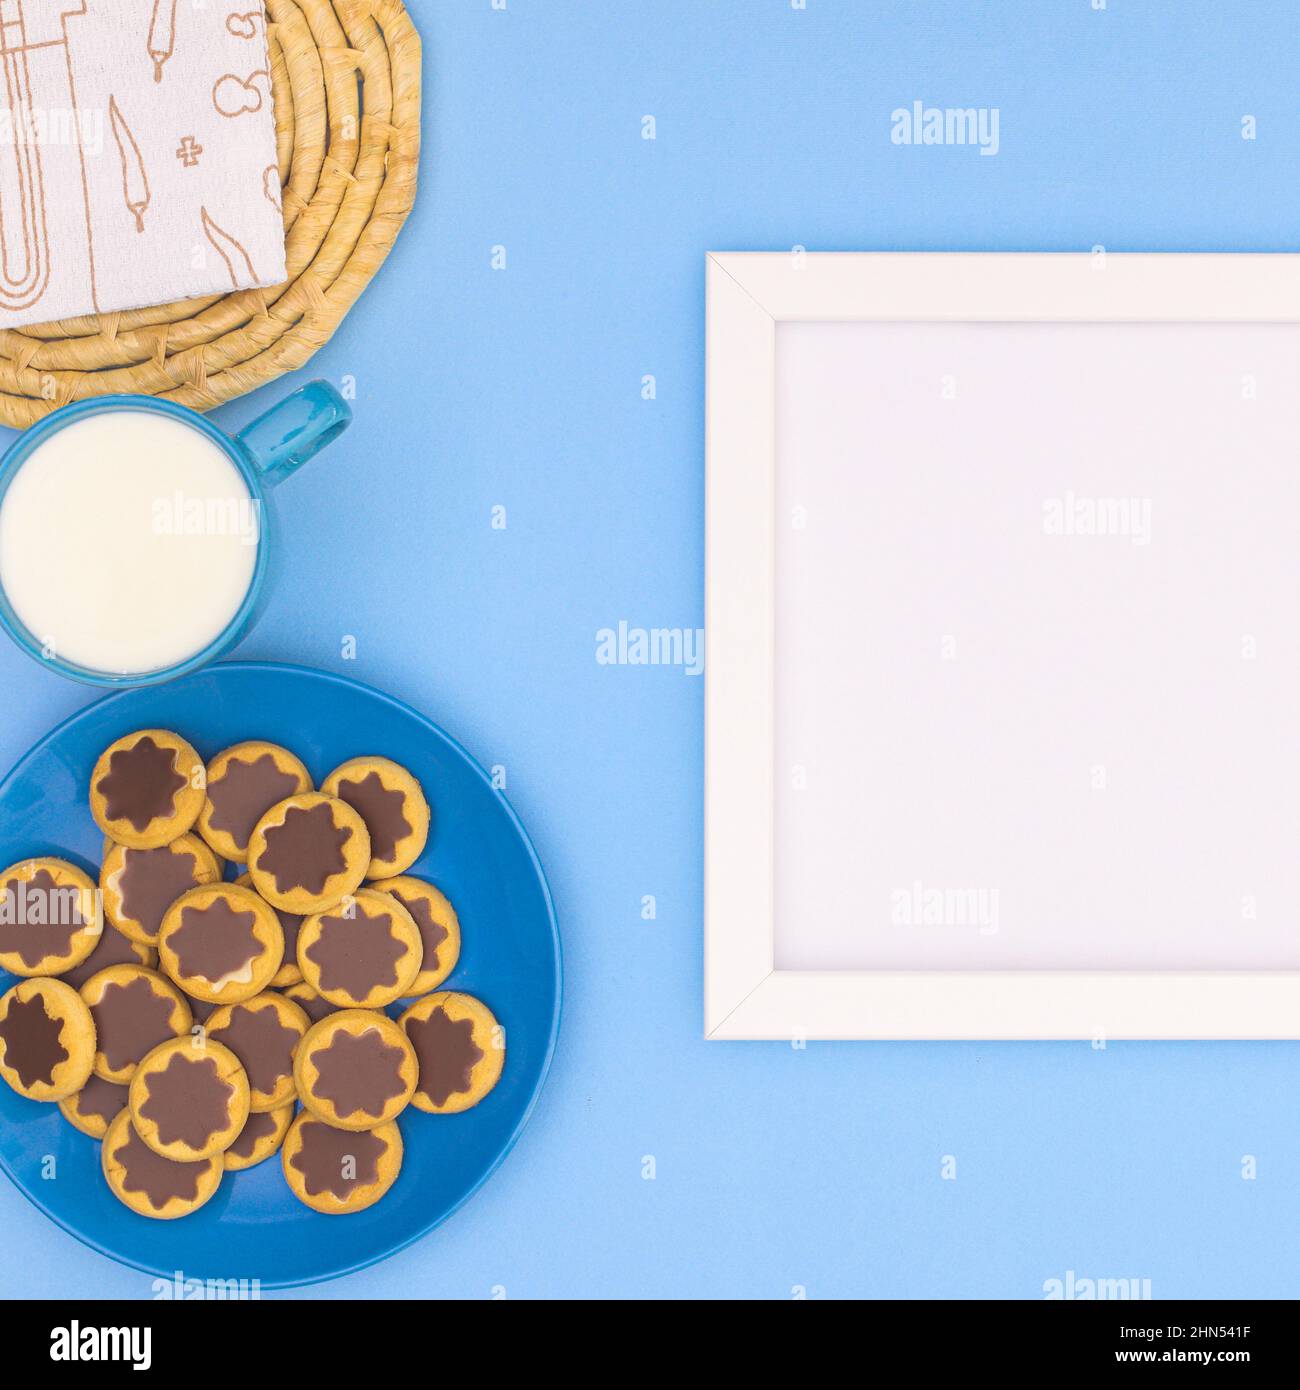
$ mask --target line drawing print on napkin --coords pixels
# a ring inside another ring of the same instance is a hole
[[[0,0],[0,59],[4,63],[5,93],[0,96],[0,108],[8,118],[9,150],[0,161],[0,304],[11,310],[28,309],[42,298],[50,279],[50,254],[41,142],[28,138],[43,111],[67,111],[79,136],[79,119],[67,38],[67,18],[85,15],[85,0]],[[89,226],[89,203],[80,138],[75,141],[86,226],[86,245],[93,300],[94,272]]]
[[[146,48],[153,65],[155,83],[161,83],[164,65],[173,54],[175,43],[175,26],[176,0],[154,0]]]
[[[247,113],[255,113],[261,110],[264,95],[256,83],[259,78],[265,79],[269,92],[270,82],[270,72],[265,70],[256,70],[245,79],[232,72],[225,73],[214,83],[212,91],[213,106],[221,116],[232,119]]]
[[[241,282],[240,269],[235,257],[239,257],[248,280],[256,281],[256,273],[247,251],[243,245],[216,223],[204,206],[201,210],[201,222],[207,239],[223,260],[230,275],[232,287],[237,287]]]
[[[110,96],[109,105],[111,125],[121,162],[123,200],[127,209],[133,216],[137,233],[144,231],[143,216],[151,200],[148,176],[138,144],[114,96]]]
[[[286,271],[283,212],[266,192],[265,169],[277,159],[269,53],[262,5],[180,5],[174,0],[0,0],[0,311],[0,328],[122,310],[281,282]]]
[[[254,10],[248,12],[240,13],[236,12],[228,15],[226,21],[227,31],[235,37],[250,39],[257,37],[259,22],[264,22],[265,17],[260,11]]]

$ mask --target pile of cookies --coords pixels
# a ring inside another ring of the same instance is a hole
[[[55,1102],[75,1128],[102,1142],[102,1168],[112,1193],[137,1213],[162,1220],[188,1215],[213,1197],[226,1172],[249,1168],[279,1152],[285,1179],[297,1198],[316,1211],[337,1215],[370,1207],[390,1189],[400,1170],[404,1148],[396,1117],[409,1106],[437,1115],[467,1111],[495,1086],[504,1066],[504,1032],[487,1006],[470,995],[440,989],[460,957],[460,929],[455,910],[437,887],[407,873],[426,847],[431,815],[423,790],[408,770],[382,757],[355,757],[330,773],[316,791],[306,766],[283,746],[252,740],[227,748],[205,765],[189,741],[167,730],[147,729],[121,737],[101,754],[90,777],[90,810],[105,838],[99,884],[63,858],[35,858],[0,873],[0,968],[24,978],[0,998],[0,1077],[30,1100]],[[412,1001],[395,1019],[387,1011],[399,1001]]]

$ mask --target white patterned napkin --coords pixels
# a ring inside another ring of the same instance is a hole
[[[259,0],[0,0],[0,251],[0,328],[277,283],[285,279],[285,255],[264,11]]]

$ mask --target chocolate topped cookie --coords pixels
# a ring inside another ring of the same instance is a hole
[[[151,947],[132,941],[106,921],[97,943],[89,956],[79,965],[60,973],[59,979],[79,991],[92,976],[113,965],[122,964],[138,964],[152,969],[157,966],[157,952]]]
[[[15,1091],[35,1101],[58,1101],[80,1090],[90,1078],[95,1052],[95,1029],[88,1007],[76,992],[59,980],[38,978],[23,980],[0,997],[0,1075]]]
[[[267,991],[245,1002],[220,1008],[213,1013],[206,1024],[208,1037],[226,1046],[239,1058],[249,1078],[252,1112],[269,1112],[295,1100],[294,1059],[299,1043],[310,1027],[310,1019],[297,1004],[275,993]]]
[[[343,907],[306,918],[298,937],[299,964],[306,982],[324,998],[344,1008],[381,1008],[408,994],[422,962],[422,946],[419,930],[409,912],[391,895],[364,888]]]
[[[324,1123],[307,1112],[301,1112],[291,1125],[281,1150],[283,1173],[293,1193],[309,1208],[327,1214],[343,1214],[362,1210],[378,1202],[392,1186],[400,1171],[403,1153],[400,1130],[395,1123],[386,1123],[367,1131],[345,1131]]]
[[[275,907],[292,913],[305,914],[334,908],[361,885],[370,861],[370,837],[362,817],[345,802],[317,792],[289,798],[271,809],[256,825],[249,842],[248,869],[257,891]]]
[[[145,1143],[135,1129],[128,1109],[119,1113],[109,1126],[102,1148],[101,1159],[104,1174],[111,1191],[126,1205],[141,1215],[156,1219],[173,1219],[190,1214],[206,1203],[217,1191],[224,1171],[221,1155],[194,1162],[178,1162],[158,1154]]]
[[[129,734],[114,742],[100,757],[91,775],[90,802],[92,815],[101,829],[119,843],[135,848],[152,848],[164,845],[188,831],[196,822],[205,800],[205,771],[196,751],[185,739],[165,730],[150,729]]]
[[[295,1069],[299,1097],[306,1108],[327,1124],[350,1130],[366,1130],[396,1118],[409,1102],[417,1080],[416,1056],[401,1028],[384,1014],[360,1010],[342,1010],[314,1025],[299,1046]]]
[[[302,981],[301,971],[297,963],[297,939],[303,916],[275,908],[284,936],[284,955],[281,966],[270,982],[270,988],[280,989]],[[245,873],[234,880],[238,886],[256,889],[249,874]]]
[[[158,1047],[143,1060],[130,1083],[129,1106],[133,1125],[146,1144],[161,1156],[183,1162],[195,1161],[222,1153],[241,1132],[251,1110],[248,1078],[236,1055],[219,1043],[192,1038],[179,1038]]]
[[[128,1089],[126,1085],[106,1081],[93,1074],[82,1089],[58,1102],[61,1113],[78,1130],[96,1140],[103,1139],[111,1123],[128,1104]]]
[[[0,970],[31,977],[61,974],[85,961],[99,943],[102,927],[102,916],[94,882],[77,867],[61,859],[48,857],[31,859],[7,868],[0,876]]]
[[[240,743],[219,753],[207,766],[207,798],[198,820],[199,832],[217,854],[238,864],[246,861],[250,837],[258,821],[274,806],[287,798],[312,791],[312,781],[306,768],[294,754],[275,744],[256,740]]]
[[[290,1103],[272,1111],[252,1113],[240,1134],[223,1155],[224,1166],[228,1171],[246,1169],[257,1165],[278,1151],[294,1117],[296,1107]]]
[[[229,883],[216,883],[191,890],[175,902],[165,915],[159,938],[159,953],[162,970],[190,996],[218,1004],[241,1002],[261,992],[280,967],[283,951],[283,934],[274,909],[251,890]]]
[[[459,958],[461,939],[458,917],[448,899],[432,884],[411,876],[399,876],[376,881],[369,886],[376,891],[389,893],[410,913],[420,932],[423,949],[421,970],[406,991],[409,996],[418,996],[433,992],[450,975]]]
[[[419,1081],[411,1101],[418,1109],[441,1114],[460,1113],[478,1104],[495,1086],[503,1070],[505,1055],[505,1034],[490,1010],[481,1001],[464,993],[444,992],[423,997],[403,1013],[398,1021],[413,1046],[419,1065]]]
[[[419,782],[406,769],[386,758],[369,756],[351,759],[334,770],[322,783],[322,791],[345,801],[361,815],[367,826],[371,842],[371,857],[366,878],[388,877],[404,873],[420,856],[427,842],[430,820],[429,806]]]
[[[155,947],[165,912],[181,895],[195,887],[220,881],[222,871],[210,848],[196,836],[186,833],[165,846],[149,849],[135,849],[115,843],[105,854],[100,879],[105,912],[110,922],[131,940]]]
[[[95,1074],[108,1082],[129,1083],[139,1063],[158,1045],[173,1038],[187,1036],[193,1019],[187,1000],[173,984],[157,972],[138,965],[126,964],[105,968],[82,986],[81,996],[90,1009],[96,1030]]]

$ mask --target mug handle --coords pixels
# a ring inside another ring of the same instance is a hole
[[[318,378],[284,397],[240,431],[237,438],[251,456],[263,483],[270,488],[276,486],[345,430],[353,418],[350,406],[330,383]]]

